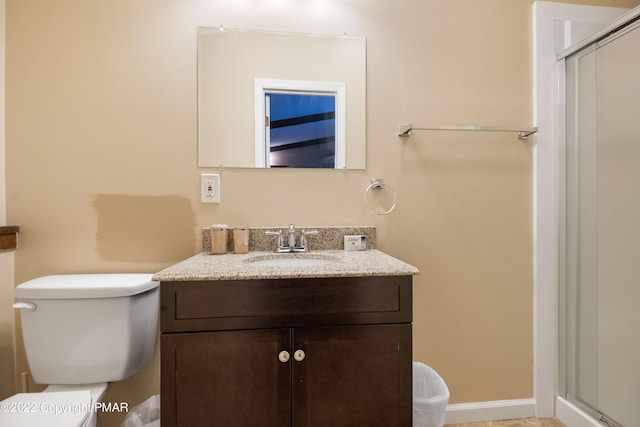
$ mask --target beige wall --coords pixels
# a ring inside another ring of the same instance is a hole
[[[90,272],[153,272],[198,252],[200,228],[216,222],[251,226],[316,225],[377,225],[379,248],[418,267],[422,272],[414,281],[414,358],[433,366],[450,385],[452,403],[532,397],[532,141],[518,141],[513,134],[415,132],[407,141],[393,135],[397,124],[411,120],[415,125],[466,124],[532,125],[531,0],[424,0],[368,2],[364,0],[251,2],[198,0],[115,0],[106,2],[7,0],[6,139],[8,221],[21,226],[20,248],[15,254],[15,283],[51,273]],[[233,27],[367,36],[367,169],[363,171],[267,170],[222,170],[222,204],[199,204],[199,173],[217,170],[197,168],[196,123],[196,26],[221,24]],[[159,357],[139,375],[113,386],[107,401],[128,401],[132,406],[159,390]],[[389,216],[377,216],[368,211],[362,197],[371,177],[382,177],[398,191],[398,208]],[[17,375],[27,370],[21,343],[17,342]],[[116,426],[119,416],[105,416],[106,426]],[[628,6],[636,2],[611,0],[606,5]],[[3,303],[0,315],[6,317],[11,309]]]

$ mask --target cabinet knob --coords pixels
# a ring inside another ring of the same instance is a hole
[[[305,358],[305,354],[303,350],[296,350],[294,354],[294,359],[299,362],[304,360]]]
[[[278,356],[279,361],[280,361],[283,363],[289,362],[290,356],[289,352],[285,351],[281,351]]]

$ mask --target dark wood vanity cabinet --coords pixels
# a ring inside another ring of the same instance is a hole
[[[288,279],[161,283],[161,423],[163,427],[232,426],[288,427],[393,426],[410,427],[412,422],[411,307],[412,276]]]

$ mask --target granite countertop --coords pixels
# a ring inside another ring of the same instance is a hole
[[[205,252],[196,255],[156,273],[153,277],[153,281],[199,281],[222,280],[271,279],[302,278],[380,276],[391,276],[414,275],[419,273],[417,268],[399,260],[378,250],[374,249],[363,251],[326,250],[299,254],[277,254],[273,252],[253,251],[246,254],[231,254],[215,255]],[[334,261],[324,265],[297,267],[281,267],[261,266],[252,264],[251,260],[301,256],[307,258],[330,259]]]

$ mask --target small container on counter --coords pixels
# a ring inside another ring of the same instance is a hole
[[[249,232],[250,232],[249,228],[243,227],[238,227],[233,229],[233,233],[234,253],[237,254],[244,254],[248,253],[249,249]]]
[[[223,254],[227,253],[228,237],[228,226],[225,224],[215,224],[210,227],[211,241],[211,254]]]

